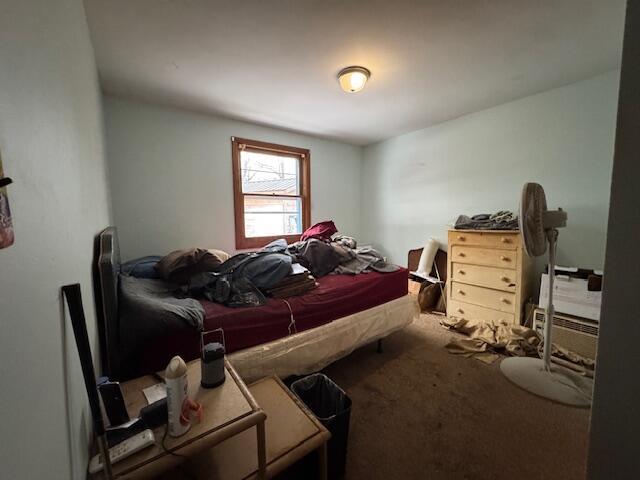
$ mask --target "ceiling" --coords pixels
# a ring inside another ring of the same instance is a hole
[[[85,0],[103,90],[111,94],[220,115],[363,145],[436,124],[443,121],[595,75],[620,66],[625,0],[391,0],[228,0]],[[341,91],[335,76],[340,69],[353,64],[368,67],[373,74],[364,91],[351,95]]]

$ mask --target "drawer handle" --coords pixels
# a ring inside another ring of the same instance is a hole
[[[501,256],[501,260],[507,262],[511,261],[511,259],[509,257],[505,256]]]
[[[459,271],[458,269],[458,273],[462,275],[465,275],[465,271],[460,269]]]
[[[510,304],[512,302],[508,301],[510,300],[504,297],[501,297],[501,301],[506,304]]]
[[[460,241],[465,241],[465,237],[463,236],[459,236],[456,238]]]
[[[467,255],[463,252],[460,252],[459,255],[460,257],[464,257]]]
[[[457,292],[461,295],[465,295],[465,292],[463,290],[459,289],[458,290]]]
[[[511,243],[511,240],[507,237],[502,237],[501,239],[502,243],[509,244],[507,243]]]
[[[509,282],[509,278],[505,276],[502,276],[501,279],[504,282]]]

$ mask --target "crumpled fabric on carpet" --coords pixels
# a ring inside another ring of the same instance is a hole
[[[443,317],[440,322],[443,327],[467,335],[468,338],[452,338],[445,347],[451,354],[459,354],[475,358],[485,363],[493,363],[500,357],[499,353],[515,356],[528,356],[537,357],[541,355],[543,342],[539,335],[531,328],[510,324],[504,322],[496,323]],[[587,374],[594,371],[595,362],[563,347],[553,344],[552,355],[560,358],[564,362],[574,363],[577,369]]]

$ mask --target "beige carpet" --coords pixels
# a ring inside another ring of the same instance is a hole
[[[353,401],[347,472],[347,480],[366,479],[474,479],[583,479],[587,446],[589,411],[562,406],[526,393],[513,385],[501,375],[498,364],[488,366],[476,360],[450,354],[443,348],[453,334],[438,325],[439,316],[423,315],[419,321],[384,340],[384,354],[376,354],[374,345],[366,346],[327,368],[326,373],[347,391]]]

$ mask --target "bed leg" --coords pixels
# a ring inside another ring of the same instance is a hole
[[[377,350],[376,350],[378,354],[384,353],[383,352],[383,350],[382,339],[378,339],[377,344]]]

